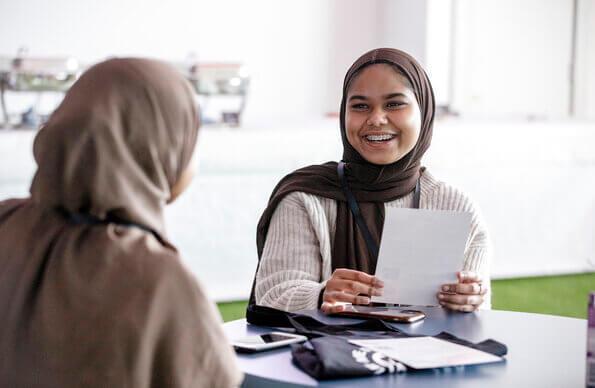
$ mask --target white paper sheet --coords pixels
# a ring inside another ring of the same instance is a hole
[[[441,285],[457,281],[456,272],[463,269],[464,251],[470,228],[471,214],[463,212],[442,211],[404,208],[387,208],[383,233],[375,275],[385,283],[382,296],[373,296],[371,301],[390,303],[427,306],[438,304],[436,295]]]
[[[385,355],[410,367],[421,369],[447,367],[489,363],[502,361],[503,358],[481,351],[475,349],[432,337],[414,337],[412,338],[384,339],[372,340],[351,340],[350,342],[356,345],[367,348]]]

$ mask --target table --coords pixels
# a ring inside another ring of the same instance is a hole
[[[474,342],[490,338],[505,343],[508,347],[506,362],[493,364],[411,372],[401,374],[317,382],[292,364],[290,350],[285,348],[258,354],[238,355],[239,366],[246,376],[243,387],[313,386],[346,387],[386,387],[390,386],[411,387],[584,387],[585,381],[587,320],[537,314],[489,310],[466,314],[449,312],[440,308],[422,308],[428,317],[424,321],[412,324],[395,324],[399,329],[411,334],[433,335],[445,331]],[[225,332],[230,340],[249,335],[261,334],[272,329],[247,324],[245,319],[224,323]],[[338,324],[358,322],[352,319],[327,317],[317,311],[305,312],[321,321]]]

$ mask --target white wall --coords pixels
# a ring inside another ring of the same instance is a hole
[[[576,75],[576,83],[577,87],[575,92],[576,116],[595,120],[595,20],[595,1],[591,0],[578,0],[578,27]]]
[[[453,107],[466,116],[537,118],[554,119],[567,116],[570,90],[569,75],[571,55],[572,13],[572,0],[481,0],[456,0],[455,4],[456,44],[454,95]]]
[[[427,1],[389,0],[381,0],[382,8],[379,12],[379,16],[378,21],[381,27],[381,34],[379,38],[379,46],[386,47],[395,47],[403,50],[409,53],[417,59],[422,64],[426,63],[427,54],[426,43],[427,38],[426,34],[427,16]]]
[[[565,121],[528,123],[515,121],[490,122],[478,121],[445,120],[436,122],[432,144],[424,162],[437,177],[466,191],[482,209],[495,249],[492,272],[495,277],[511,277],[595,271],[595,178],[595,124]]]
[[[453,27],[452,23],[453,5],[451,0],[428,0],[426,24],[426,51],[425,66],[434,89],[436,104],[444,106],[449,105],[452,99],[452,64],[456,55],[456,46],[453,46]]]
[[[428,11],[427,0],[418,1],[400,0],[377,0],[364,2],[357,0],[335,0],[329,2],[331,6],[329,55],[330,59],[328,71],[327,112],[338,112],[341,96],[343,79],[348,68],[360,55],[374,48],[383,47],[395,47],[410,53],[422,64],[427,64],[428,50]],[[449,91],[443,89],[441,79],[444,61],[437,55],[433,55],[435,67],[428,70],[433,79],[440,84],[440,96],[447,95]],[[446,5],[450,4],[450,0],[444,0]],[[440,29],[437,25],[432,31]]]
[[[380,2],[375,1],[369,2],[363,2],[359,0],[349,0],[327,2],[330,6],[329,33],[329,65],[327,71],[326,97],[325,112],[330,113],[338,113],[342,91],[343,80],[346,72],[356,58],[365,52],[378,46],[378,42],[381,31],[381,26],[378,15],[381,11]]]
[[[409,53],[419,61],[426,70],[432,82],[437,105],[448,105],[450,98],[450,65],[452,52],[451,45],[451,0],[428,0],[420,1],[398,0],[381,0],[382,7],[380,11],[381,35],[379,39],[379,46],[399,48]]]

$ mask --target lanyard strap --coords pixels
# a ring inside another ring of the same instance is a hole
[[[120,220],[114,217],[109,217],[105,219],[101,219],[93,215],[86,213],[71,213],[63,211],[63,215],[71,222],[75,224],[82,225],[106,225],[112,223],[123,226],[128,227],[135,227],[150,233],[154,235],[159,241],[163,241],[161,237],[153,230],[143,225],[131,222]]]
[[[420,181],[421,177],[419,177],[416,182],[415,191],[414,190],[413,207],[415,209],[419,209],[420,207]]]
[[[340,179],[342,188],[346,197],[348,203],[357,225],[362,233],[371,257],[378,257],[379,248],[374,240],[362,215],[356,199],[349,188],[346,176],[345,175],[345,163],[342,161],[338,163],[337,168],[338,175]],[[418,178],[416,183],[413,200],[414,200],[413,208],[419,208],[420,200],[420,179]]]

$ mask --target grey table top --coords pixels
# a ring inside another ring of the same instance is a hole
[[[411,334],[433,335],[445,331],[470,341],[477,342],[490,338],[506,344],[508,348],[507,360],[502,363],[412,372],[371,377],[318,382],[293,365],[289,348],[285,348],[257,354],[238,355],[239,366],[246,375],[244,386],[272,387],[287,386],[317,386],[354,387],[358,386],[379,387],[397,386],[404,387],[585,387],[587,320],[537,314],[489,310],[466,314],[449,312],[439,308],[423,308],[427,316],[425,320],[411,324],[395,324],[399,329]],[[224,328],[229,340],[270,331],[270,328],[250,325],[242,319],[225,323]],[[332,318],[315,311],[309,313],[321,321],[338,324],[358,321],[344,318]]]

